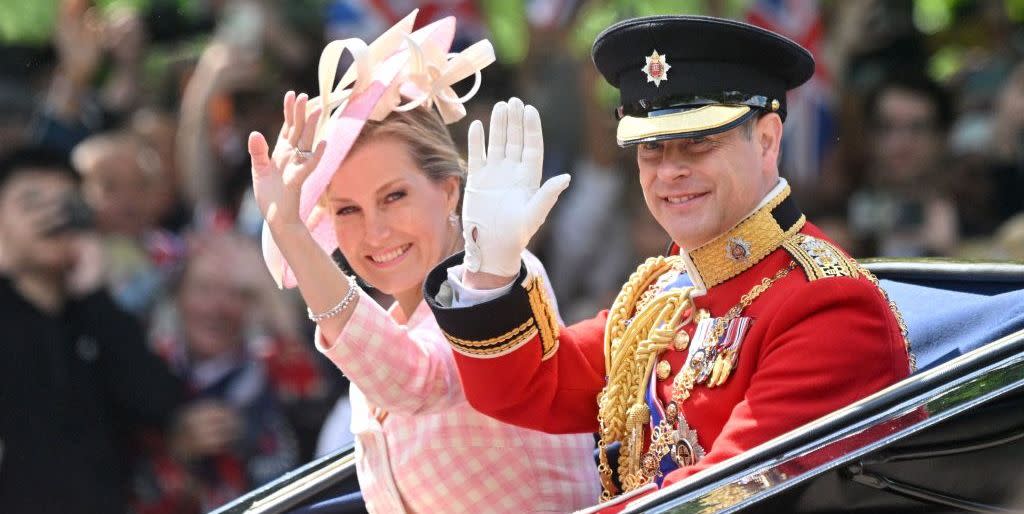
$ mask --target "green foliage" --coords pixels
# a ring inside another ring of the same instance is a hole
[[[1006,8],[1008,17],[1015,22],[1024,22],[1024,0],[1005,0]]]
[[[127,8],[139,11],[147,9],[150,4],[150,0],[96,0],[96,4],[101,7],[105,11],[109,11],[114,9]]]
[[[51,37],[57,10],[57,0],[37,0],[33,1],[19,0],[0,0],[0,43],[9,44],[45,45]]]
[[[530,41],[528,23],[523,2],[503,0],[481,0],[481,5],[486,23],[491,33],[490,39],[495,48],[497,59],[505,64],[519,64],[527,54]]]
[[[594,0],[586,4],[579,14],[573,33],[571,46],[578,55],[588,55],[595,38],[604,29],[616,22],[628,18],[640,16],[662,14],[704,14],[704,2],[700,0],[643,0],[637,1],[615,0]]]
[[[914,4],[914,10],[913,14],[915,26],[925,34],[933,34],[946,29],[950,26],[954,18],[954,14],[953,10],[958,0],[916,0]]]
[[[62,0],[0,0],[0,44],[15,44],[35,46],[43,46],[49,44],[54,32],[59,8]],[[144,11],[159,0],[93,0],[94,4],[105,12],[123,8]],[[163,0],[176,3],[180,11],[187,15],[195,14],[199,3],[194,0]]]
[[[928,74],[937,81],[944,82],[956,74],[962,67],[967,53],[964,49],[952,46],[947,46],[939,49],[933,54],[928,63]]]

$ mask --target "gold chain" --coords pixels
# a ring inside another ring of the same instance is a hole
[[[666,415],[652,431],[651,442],[647,452],[635,460],[639,465],[629,467],[624,471],[620,465],[620,476],[624,489],[629,490],[650,482],[660,471],[660,462],[678,442],[675,438],[672,423]],[[740,302],[729,310],[724,317],[718,320],[707,343],[717,343],[732,320],[736,319],[749,305],[777,281],[788,275],[798,265],[791,260],[789,265],[777,272],[774,276],[765,278],[740,298]],[[682,403],[688,398],[697,378],[696,367],[692,361],[684,370],[677,375],[673,383],[672,399],[678,410],[677,419],[682,419]]]
[[[909,331],[899,308],[889,297],[886,291],[880,285],[879,281],[875,275],[857,262],[857,271],[866,277],[878,289],[889,306],[898,324],[903,338],[906,351],[908,356],[911,373],[915,372],[917,367],[916,360],[916,356],[912,353],[908,336]]]
[[[607,450],[607,443],[603,436],[598,439],[599,458],[598,469],[600,478],[602,485],[602,492],[600,498],[602,502],[610,500],[617,493],[617,488],[612,478],[612,469],[608,459]],[[606,431],[604,419],[599,416],[599,433],[604,434]]]
[[[780,270],[772,277],[762,279],[761,283],[757,284],[746,294],[742,296],[739,303],[731,308],[722,319],[717,320],[713,331],[706,344],[713,343],[717,344],[730,322],[737,318],[742,311],[773,284],[790,273],[798,265],[791,260],[788,266]],[[697,365],[702,363],[690,361],[682,372],[678,373],[673,381],[672,400],[681,411],[682,405],[689,397],[697,377]]]
[[[652,431],[651,438],[651,443],[647,452],[641,457],[639,465],[624,476],[620,476],[624,489],[628,491],[642,486],[650,482],[653,477],[660,472],[660,462],[669,452],[674,442],[673,426],[664,418]]]

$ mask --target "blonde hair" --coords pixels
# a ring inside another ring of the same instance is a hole
[[[368,121],[348,154],[350,154],[369,141],[384,137],[393,137],[404,144],[413,160],[429,179],[438,183],[452,177],[458,179],[460,193],[458,207],[461,212],[462,195],[467,173],[465,163],[456,149],[452,137],[440,116],[433,108],[420,107],[406,112],[392,112],[382,121]]]

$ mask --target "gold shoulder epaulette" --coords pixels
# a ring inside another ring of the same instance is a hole
[[[782,245],[800,265],[804,269],[809,281],[832,277],[859,277],[858,264],[841,250],[830,242],[807,235],[798,233],[785,241]]]

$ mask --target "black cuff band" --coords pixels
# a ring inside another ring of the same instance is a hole
[[[448,279],[448,269],[463,262],[464,253],[459,253],[443,261],[430,272],[424,285],[424,297],[434,314],[436,321],[455,351],[473,357],[495,357],[514,351],[540,333],[542,341],[542,358],[550,356],[556,348],[558,325],[543,292],[541,281],[535,278],[525,287],[521,284],[527,279],[526,265],[521,265],[519,273],[509,291],[501,296],[473,306],[456,308],[439,304],[437,299],[442,287]]]

